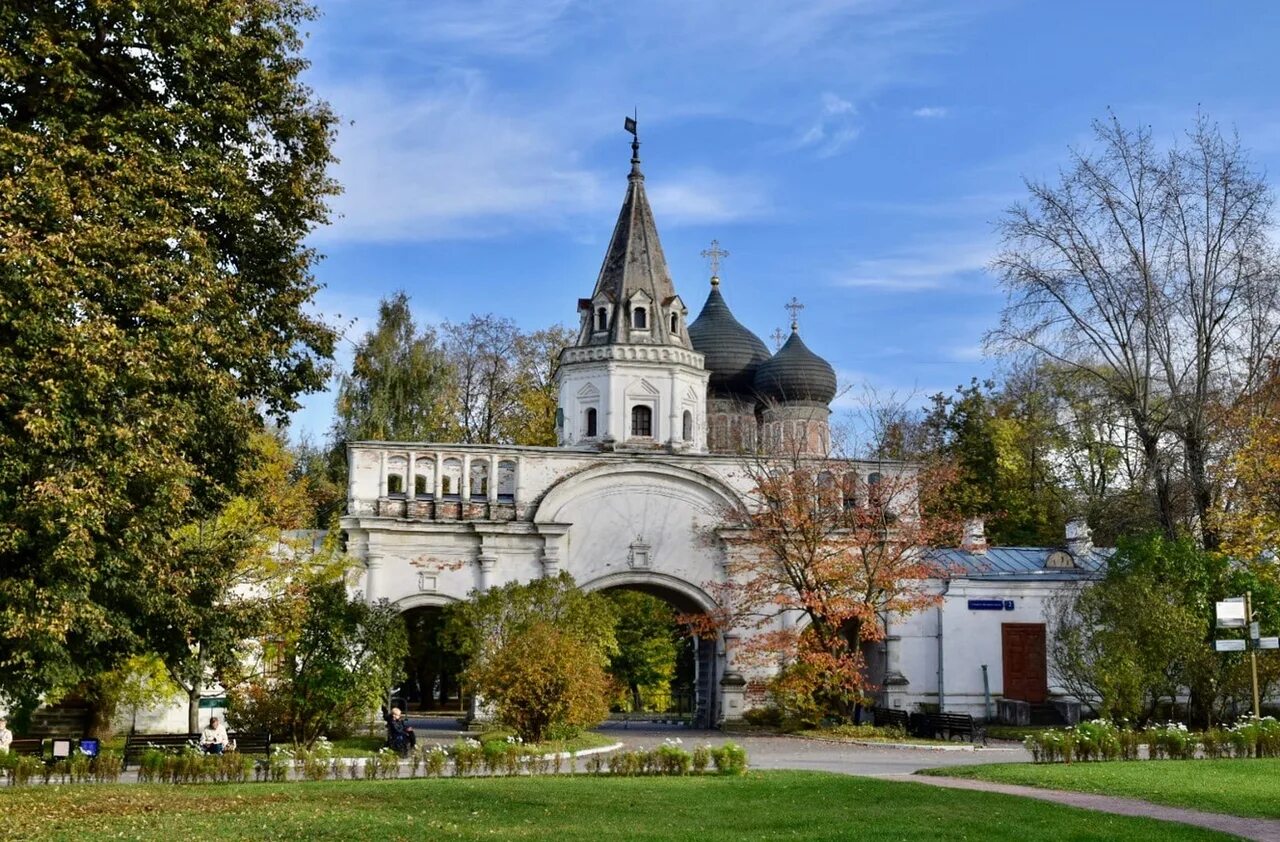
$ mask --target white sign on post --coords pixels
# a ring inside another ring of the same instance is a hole
[[[1246,641],[1242,640],[1214,640],[1214,649],[1219,652],[1241,652],[1246,651]]]
[[[1244,598],[1239,597],[1216,602],[1217,628],[1243,628],[1246,624]]]
[[[1258,639],[1258,649],[1280,649],[1280,637],[1273,636],[1271,637],[1262,637]]]

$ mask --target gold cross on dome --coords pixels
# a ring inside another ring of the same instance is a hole
[[[719,271],[720,261],[729,256],[729,252],[720,248],[720,245],[717,239],[712,239],[710,248],[702,251],[701,256],[710,260],[712,277],[718,277]]]
[[[798,315],[805,307],[794,295],[791,300],[784,305],[784,308],[789,311],[791,318],[791,327],[793,331],[798,330]]]

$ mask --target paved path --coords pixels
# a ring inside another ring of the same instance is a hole
[[[1241,817],[1155,804],[1134,799],[1094,794],[1038,788],[967,779],[915,775],[909,779],[913,782],[954,789],[975,790],[1020,796],[1119,815],[1143,817],[1172,821],[1227,833],[1248,839],[1272,842],[1280,841],[1280,820]]]
[[[897,780],[951,788],[985,791],[1032,798],[1101,812],[1179,822],[1263,842],[1280,842],[1280,820],[1248,818],[1155,804],[1128,798],[1036,788],[965,779],[914,775],[921,769],[968,764],[1031,761],[1030,754],[1016,744],[969,751],[944,751],[851,745],[782,737],[728,737],[720,732],[679,729],[606,727],[601,730],[630,746],[653,746],[668,738],[680,737],[686,745],[708,742],[718,744],[732,738],[745,747],[753,768],[822,771]]]

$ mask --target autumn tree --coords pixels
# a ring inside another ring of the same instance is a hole
[[[1189,525],[1201,531],[1206,546],[1216,546],[1218,538],[1210,520],[1219,488],[1213,471],[1218,413],[1250,389],[1276,342],[1277,287],[1273,252],[1267,236],[1272,198],[1268,187],[1236,139],[1224,136],[1214,124],[1200,116],[1182,144],[1159,150],[1149,129],[1127,130],[1115,116],[1094,124],[1096,150],[1076,151],[1058,183],[1028,182],[1029,201],[1010,207],[999,227],[1004,247],[993,263],[1009,297],[999,327],[988,335],[988,346],[998,351],[1032,351],[1090,379],[1127,414],[1143,454],[1144,488],[1152,490],[1163,529],[1170,538]],[[1180,472],[1187,479],[1190,517],[1185,516],[1175,489]]]
[[[234,493],[262,413],[283,417],[296,408],[298,394],[323,387],[333,332],[309,313],[316,256],[303,240],[327,218],[326,200],[337,188],[327,175],[335,116],[298,78],[306,67],[298,29],[313,11],[298,1],[146,0],[125,4],[16,2],[0,6],[0,324],[0,691],[25,703],[120,665],[125,657],[164,646],[173,611],[186,599],[209,605],[217,594],[181,584],[190,557],[173,546],[174,529],[214,515]]]
[[[887,617],[908,615],[939,602],[926,583],[946,573],[929,555],[926,548],[957,543],[960,523],[947,507],[947,493],[953,490],[956,472],[944,464],[886,464],[870,482],[856,474],[855,463],[838,458],[810,457],[798,452],[787,455],[769,454],[746,461],[743,466],[751,487],[743,505],[728,512],[716,533],[727,545],[726,583],[710,585],[721,608],[703,623],[717,630],[739,629],[747,633],[741,654],[747,661],[786,665],[774,688],[818,710],[848,715],[872,688],[865,670],[863,645],[884,638]]]
[[[446,633],[447,644],[467,661],[462,681],[511,720],[507,723],[522,730],[524,739],[539,740],[549,727],[567,731],[598,723],[604,717],[613,690],[604,670],[619,650],[615,633],[616,616],[610,602],[602,594],[582,592],[566,572],[527,583],[512,582],[472,594],[467,601],[449,606]]]

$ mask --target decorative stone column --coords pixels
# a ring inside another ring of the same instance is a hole
[[[497,558],[492,556],[480,555],[477,560],[480,568],[480,578],[478,591],[483,592],[487,591],[492,584],[493,572],[497,562]]]
[[[365,593],[366,602],[373,605],[380,597],[380,573],[382,566],[382,559],[381,555],[370,553],[366,556],[365,563],[366,570]]]
[[[567,533],[569,526],[565,524],[540,524],[537,529],[543,540],[542,554],[543,578],[551,578],[557,576],[561,570],[563,541]]]
[[[721,697],[721,724],[741,722],[745,710],[746,679],[736,668],[734,661],[739,635],[735,634],[724,634],[725,656],[725,671],[720,681]]]

